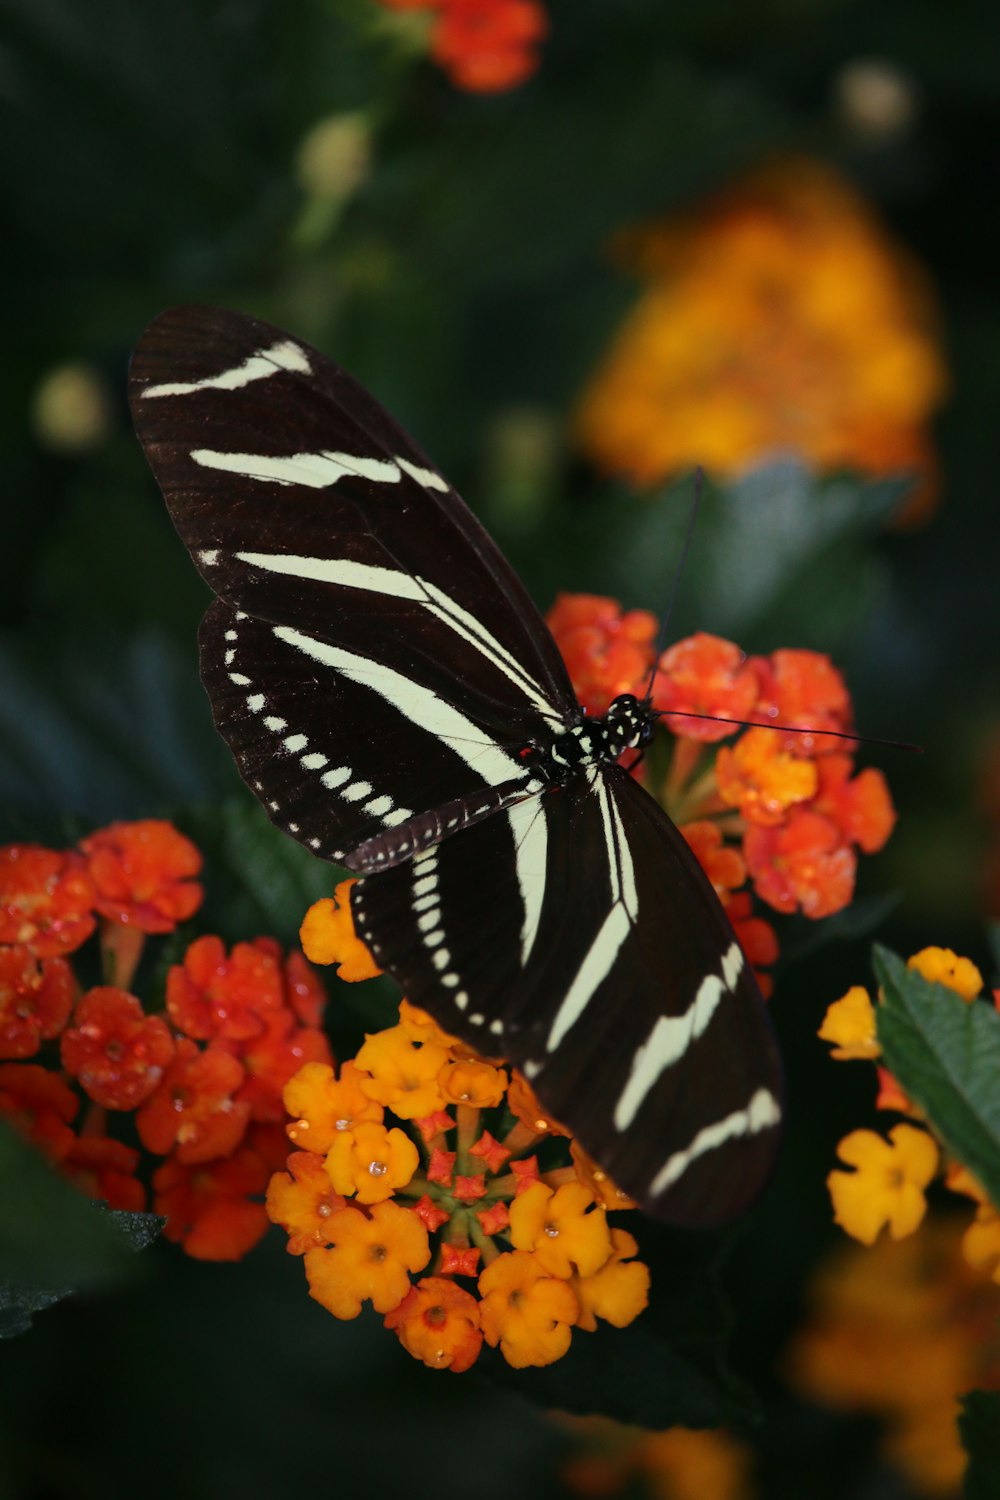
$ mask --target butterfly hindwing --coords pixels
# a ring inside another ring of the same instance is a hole
[[[758,1193],[772,1166],[780,1107],[780,1065],[758,987],[711,887],[681,835],[644,791],[617,767],[522,805],[438,846],[422,859],[355,886],[352,898],[358,930],[410,997],[471,1046],[521,1066],[545,1108],[566,1125],[620,1186],[658,1216],[693,1225],[734,1217]]]

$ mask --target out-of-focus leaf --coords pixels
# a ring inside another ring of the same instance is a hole
[[[1000,1391],[972,1391],[963,1398],[959,1426],[963,1444],[969,1459],[963,1486],[964,1500],[995,1500],[1000,1493]]]
[[[930,983],[889,951],[876,944],[872,959],[884,996],[876,1012],[878,1036],[886,1064],[903,1089],[925,1115],[951,1155],[969,1170],[994,1202],[1000,1204],[1000,1049],[1000,1014],[986,1003],[968,1002],[943,985]]]
[[[411,215],[410,249],[415,258],[458,284],[487,286],[562,275],[575,262],[590,260],[605,247],[613,230],[664,211],[780,142],[788,124],[779,106],[744,76],[703,70],[681,54],[647,46],[639,37],[613,70],[600,49],[548,74],[545,88],[535,86],[491,111],[462,109],[462,129],[449,128],[415,145],[407,161],[409,188],[417,193],[423,212]]]
[[[783,925],[780,962],[783,966],[797,961],[831,944],[857,941],[875,932],[899,905],[902,898],[899,891],[886,891],[852,902],[849,906],[834,914],[817,922],[803,916],[790,919]]]
[[[157,632],[140,632],[125,642],[115,636],[87,635],[74,639],[0,642],[0,802],[46,817],[55,809],[95,821],[149,815],[171,803],[218,796],[234,785],[235,777],[227,751],[214,730],[207,703],[190,657]]]
[[[738,639],[743,645],[789,643],[830,651],[850,634],[870,604],[880,568],[871,551],[871,541],[901,501],[907,488],[902,481],[872,481],[854,477],[819,478],[794,461],[763,467],[730,484],[705,484],[693,542],[678,596],[671,631],[672,639],[699,628]],[[559,563],[560,586],[614,594],[630,605],[662,610],[681,555],[693,497],[693,483],[689,477],[646,499],[615,491],[571,514],[560,512],[547,539]]]
[[[6,1124],[0,1125],[0,1181],[4,1185],[0,1202],[0,1335],[22,1332],[30,1325],[31,1315],[75,1291],[121,1280],[135,1272],[134,1254],[157,1237],[163,1221],[153,1214],[115,1212],[85,1197],[45,1162],[41,1155]]]
[[[205,858],[206,902],[199,915],[199,925],[235,941],[266,932],[287,942],[293,938],[309,905],[331,892],[341,873],[335,867],[319,859],[270,822],[260,806],[248,793],[211,806],[201,806],[179,812],[175,819],[186,834],[193,839]]]

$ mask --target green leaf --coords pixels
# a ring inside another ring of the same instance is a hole
[[[963,1489],[964,1500],[995,1500],[1000,1493],[1000,1391],[972,1391],[963,1398],[959,1426],[962,1441],[969,1458]]]
[[[943,985],[929,982],[889,951],[876,944],[872,961],[884,996],[877,1010],[877,1030],[886,1065],[909,1097],[919,1106],[950,1153],[973,1174],[995,1204],[1000,1204],[1000,1088],[1000,1014],[986,1003],[968,1002]]]
[[[163,1221],[154,1214],[116,1212],[83,1196],[45,1161],[38,1151],[6,1125],[0,1126],[0,1178],[4,1189],[0,1205],[0,1337],[22,1332],[29,1328],[32,1314],[79,1290],[116,1282],[135,1273],[134,1255],[157,1238]]]

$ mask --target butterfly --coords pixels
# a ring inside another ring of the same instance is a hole
[[[657,716],[647,702],[622,694],[600,718],[585,715],[553,638],[521,582],[477,519],[416,444],[350,375],[299,339],[243,314],[195,306],[166,311],[143,334],[131,362],[130,399],[135,426],[178,532],[215,596],[200,630],[201,669],[218,728],[272,821],[319,857],[358,874],[350,898],[356,932],[412,1002],[480,1054],[504,1058],[521,1070],[543,1105],[624,1190],[656,1217],[687,1226],[714,1224],[736,1216],[757,1195],[771,1170],[779,1136],[782,1070],[755,979],[704,871],[672,821],[619,762],[653,738]]]

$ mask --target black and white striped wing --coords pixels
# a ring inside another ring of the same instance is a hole
[[[620,769],[614,767],[507,811],[425,853],[412,863],[359,882],[351,892],[356,925],[378,959],[410,996],[471,1046],[519,1064],[543,1101],[622,1187],[658,1217],[693,1225],[720,1222],[737,1214],[757,1195],[771,1169],[778,1139],[780,1064],[759,990],[714,892],[683,838],[655,802]]]
[[[201,632],[202,668],[217,724],[273,820],[320,855],[367,872],[351,892],[357,929],[410,997],[477,1049],[519,1063],[545,1104],[626,1189],[658,1216],[693,1225],[732,1218],[758,1191],[775,1153],[780,1071],[762,1001],[719,903],[685,842],[654,801],[612,762],[537,781],[520,753],[528,746],[549,747],[583,718],[555,643],[516,576],[458,496],[371,396],[317,351],[266,324],[232,313],[190,307],[167,312],[146,331],[133,359],[130,394],[135,423],[176,525],[215,595]]]
[[[219,601],[207,614],[202,631],[202,668],[218,726],[274,821],[330,860],[443,802],[525,778],[516,749],[579,721],[580,713],[561,658],[522,585],[488,535],[416,445],[350,376],[311,347],[268,325],[235,313],[197,307],[172,309],[147,328],[132,361],[129,393],[136,427],[178,530]]]

